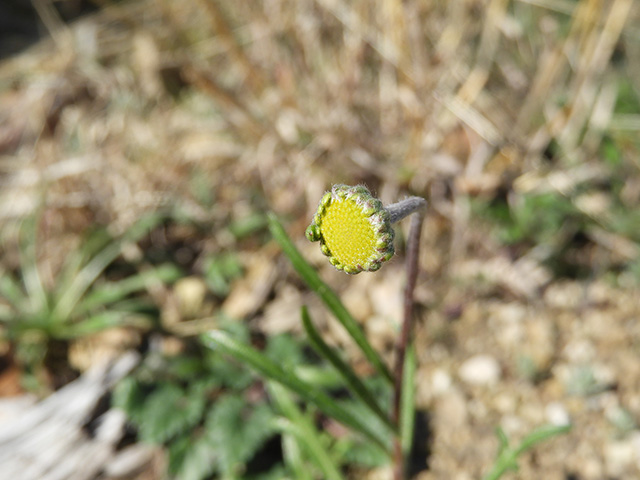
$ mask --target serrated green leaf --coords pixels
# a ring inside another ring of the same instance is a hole
[[[138,424],[141,420],[144,409],[145,399],[146,395],[139,382],[132,376],[127,376],[118,383],[115,388],[112,395],[112,402],[115,407],[122,409],[133,422]]]
[[[142,440],[151,443],[162,443],[179,433],[197,424],[202,417],[205,406],[205,398],[201,395],[189,395],[180,387],[172,383],[162,383],[146,400],[144,404],[144,410],[141,417],[139,427]]]
[[[300,365],[304,363],[304,360],[300,344],[289,335],[286,335],[278,335],[268,338],[267,345],[264,353],[268,357],[281,365],[285,368],[292,368]]]
[[[194,440],[190,438],[180,439],[180,442],[170,448],[175,451],[169,461],[173,460],[173,468],[176,473],[176,478],[182,480],[201,480],[205,478],[209,478],[216,470],[218,466],[218,453],[210,437],[206,435],[203,435]]]
[[[274,432],[273,423],[273,413],[266,404],[249,405],[243,397],[239,395],[230,394],[224,396],[217,401],[207,416],[205,426],[206,434],[218,456],[219,471],[224,475],[235,476],[243,469],[245,464]]]
[[[224,386],[234,390],[243,390],[249,386],[254,380],[252,373],[237,362],[230,361],[219,354],[219,352],[210,351],[206,358],[207,368],[213,378],[214,377]]]
[[[176,436],[168,445],[167,451],[168,461],[167,469],[169,473],[179,478],[179,474],[184,465],[185,459],[195,442],[192,435],[192,432],[184,432]]]
[[[204,376],[208,377],[212,384],[221,384],[216,375],[212,375],[203,363],[202,359],[196,356],[186,355],[180,355],[169,362],[166,368],[166,372],[170,377],[174,377],[178,380],[192,380],[200,378]]]
[[[219,256],[205,259],[203,269],[206,283],[214,294],[223,297],[227,295],[229,291],[231,281],[236,278],[242,275],[242,265],[236,254],[227,254]]]

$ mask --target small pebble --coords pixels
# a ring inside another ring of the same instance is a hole
[[[441,369],[436,369],[433,373],[431,381],[432,385],[432,390],[434,394],[440,394],[446,392],[451,387],[452,381],[451,376],[445,370]]]
[[[570,424],[571,422],[569,414],[566,408],[559,402],[552,402],[547,405],[545,409],[545,416],[548,421],[553,425],[558,426],[562,426]]]
[[[624,441],[615,441],[605,446],[605,462],[607,474],[611,477],[622,477],[631,466],[633,464],[635,455],[634,446],[631,441],[626,440]]]
[[[465,397],[458,389],[451,389],[437,399],[435,411],[435,416],[437,416],[437,421],[442,425],[447,425],[447,428],[454,430],[464,428],[467,423],[469,415],[467,402]]]
[[[493,357],[489,355],[477,355],[465,361],[460,367],[458,372],[461,379],[465,382],[472,385],[492,385],[498,382],[501,374],[500,367],[497,360]]]

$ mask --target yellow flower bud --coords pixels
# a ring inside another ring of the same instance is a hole
[[[356,274],[362,271],[377,271],[383,262],[389,260],[394,254],[393,238],[394,234],[390,221],[390,215],[379,200],[373,197],[366,187],[358,186],[334,185],[331,191],[322,197],[313,221],[306,231],[307,238],[311,241],[319,241],[322,253],[329,257],[330,263],[338,269],[350,274]]]

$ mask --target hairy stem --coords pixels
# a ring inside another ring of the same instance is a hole
[[[390,215],[390,223],[394,223],[403,219],[412,213],[426,208],[427,202],[422,197],[409,197],[396,203],[386,206],[385,209]]]

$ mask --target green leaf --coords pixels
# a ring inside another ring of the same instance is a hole
[[[273,413],[266,404],[249,405],[242,396],[229,394],[221,398],[214,404],[214,408],[210,411],[205,424],[205,429],[213,447],[218,456],[219,470],[224,476],[235,476],[242,471],[246,462],[251,459],[264,442],[273,435]]]
[[[205,406],[205,399],[203,395],[190,395],[178,386],[172,383],[162,383],[145,401],[144,409],[139,423],[140,435],[143,441],[154,443],[163,443],[177,434],[190,428],[199,422],[202,417]]]
[[[260,213],[253,213],[245,217],[234,221],[228,227],[232,235],[237,239],[241,239],[254,234],[266,226],[266,220],[264,214]]]
[[[563,425],[559,426],[555,425],[546,425],[534,431],[524,438],[516,451],[518,455],[528,450],[534,446],[553,437],[567,433],[571,430],[572,426],[570,425]]]
[[[509,449],[509,440],[506,434],[502,428],[498,427],[496,430],[496,436],[498,437],[499,445],[498,454],[500,455],[505,451]]]
[[[283,455],[285,463],[293,473],[298,480],[314,480],[309,469],[305,464],[300,444],[296,437],[291,433],[282,432],[282,445]]]
[[[343,437],[337,441],[336,450],[340,450],[342,462],[351,465],[356,464],[371,469],[388,465],[389,460],[387,456],[381,453],[379,448],[370,442],[362,441],[358,439]]]
[[[70,316],[83,296],[93,283],[116,258],[120,255],[122,246],[128,242],[136,242],[145,234],[150,230],[159,224],[163,217],[157,214],[153,214],[141,219],[132,226],[121,238],[110,243],[92,258],[74,277],[67,289],[60,292],[55,306],[53,312],[52,317],[57,321],[62,322],[66,321]]]
[[[210,477],[216,471],[217,465],[218,453],[210,437],[206,435],[201,435],[194,439],[188,435],[180,438],[171,444],[169,450],[169,470],[176,474],[176,478],[183,480],[201,480]]]
[[[235,254],[227,254],[214,257],[209,257],[205,259],[203,269],[205,277],[205,281],[213,293],[221,297],[226,296],[229,292],[231,281],[241,276],[243,271],[242,264],[239,259]]]
[[[304,363],[304,360],[300,344],[293,339],[291,335],[282,334],[271,337],[269,337],[265,351],[265,355],[274,361],[280,364],[285,368],[294,368]]]
[[[25,299],[29,309],[33,312],[47,312],[49,308],[49,303],[47,294],[42,283],[37,265],[36,239],[37,237],[37,217],[33,216],[24,220],[21,226],[20,233],[20,258],[22,278],[27,294],[27,299]]]
[[[267,472],[250,475],[246,475],[243,480],[292,480],[290,476],[287,474],[287,470],[281,465],[276,465]],[[301,476],[296,475],[294,478],[296,480],[313,480],[304,474]]]
[[[151,285],[169,283],[178,279],[181,275],[181,271],[175,265],[169,264],[157,267],[150,270],[133,275],[116,282],[111,282],[95,287],[81,302],[76,310],[77,315],[88,312],[98,307],[109,305],[124,298],[132,293],[143,290]]]
[[[50,333],[54,337],[62,339],[70,339],[77,338],[95,333],[112,327],[128,325],[136,325],[141,326],[143,320],[139,317],[134,317],[130,311],[109,310],[92,315],[84,319],[77,323],[67,323],[60,325],[52,325]]]
[[[254,381],[251,371],[247,370],[244,366],[237,362],[229,360],[221,355],[216,351],[208,350],[208,355],[204,358],[211,376],[217,379],[221,385],[225,386],[234,390],[244,390]]]
[[[137,424],[141,422],[143,413],[145,408],[145,401],[146,395],[139,382],[133,376],[127,376],[118,383],[113,391],[112,402],[115,407],[122,409],[133,422]]]
[[[415,422],[415,385],[416,359],[414,346],[410,343],[406,352],[403,373],[401,399],[400,424],[400,431],[402,448],[406,459],[411,450],[412,446]]]
[[[344,383],[342,375],[329,365],[316,366],[307,364],[303,365],[302,364],[296,366],[294,370],[297,376],[302,380],[311,384],[317,388],[331,390],[335,390],[343,387]]]
[[[342,480],[342,476],[330,455],[325,448],[318,432],[313,424],[298,408],[286,389],[280,384],[273,382],[268,382],[268,389],[278,408],[288,420],[281,419],[278,423],[278,427],[284,432],[296,438],[303,446],[308,455],[323,474],[323,478],[330,480]],[[302,459],[297,459],[298,464],[302,462]]]
[[[531,449],[536,445],[555,436],[569,432],[571,429],[571,425],[556,426],[552,425],[546,425],[534,431],[522,440],[520,444],[515,448],[510,447],[508,439],[501,428],[497,430],[497,435],[500,443],[499,454],[492,469],[484,478],[484,480],[496,480],[509,470],[517,470],[517,458],[523,453]]]
[[[382,449],[386,450],[385,443],[368,425],[343,408],[336,402],[324,393],[301,379],[291,372],[287,371],[264,355],[247,345],[237,341],[223,331],[213,331],[201,337],[204,344],[230,355],[251,367],[266,378],[274,380],[284,385],[307,401],[315,405],[326,414],[367,437],[379,445]]]
[[[6,300],[14,309],[20,312],[25,308],[24,302],[25,298],[25,294],[17,281],[8,273],[3,271],[4,272],[0,272],[0,296]]]
[[[381,375],[393,385],[393,378],[390,372],[378,354],[371,346],[358,324],[341,302],[339,298],[327,284],[323,282],[315,270],[303,257],[295,246],[274,214],[268,214],[269,226],[271,233],[291,262],[295,269],[305,282],[321,299],[347,331],[369,361]]]
[[[343,410],[356,419],[360,423],[366,425],[375,438],[384,438],[385,442],[381,444],[379,443],[372,443],[378,450],[380,456],[383,456],[387,460],[386,454],[391,451],[391,440],[390,431],[388,425],[380,420],[379,417],[372,412],[367,408],[363,408],[362,402],[358,400],[350,398],[336,400],[337,405]]]
[[[58,298],[66,291],[68,290],[78,273],[86,263],[102,249],[114,241],[114,238],[109,234],[105,228],[97,228],[87,234],[80,244],[80,248],[75,250],[71,251],[65,260],[60,273],[57,279],[54,296]]]
[[[9,306],[5,304],[0,303],[0,323],[11,324],[16,324],[16,312]],[[0,339],[3,335],[6,336],[10,333],[0,329]]]
[[[375,397],[358,377],[351,367],[328,345],[324,341],[314,326],[308,313],[307,307],[303,306],[301,310],[302,321],[312,347],[323,357],[329,361],[335,368],[338,373],[342,376],[351,392],[359,399],[393,432],[396,430],[387,414],[384,413],[375,398]]]
[[[172,359],[164,369],[169,376],[177,381],[195,381],[199,379],[202,381],[208,381],[210,385],[214,388],[221,385],[216,376],[212,374],[208,370],[200,357],[186,354],[182,354]]]

